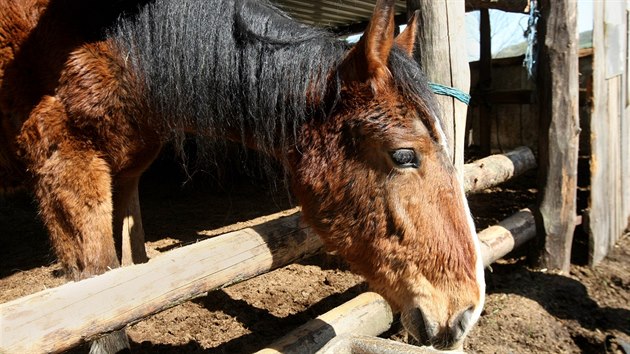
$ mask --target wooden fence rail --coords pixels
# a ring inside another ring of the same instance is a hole
[[[475,193],[487,188],[494,186],[520,175],[526,171],[536,167],[536,159],[532,151],[527,147],[518,147],[513,150],[504,154],[491,155],[464,166],[464,187],[467,193]]]
[[[116,269],[96,277],[50,289],[0,305],[0,353],[26,353],[59,352],[104,333],[115,330],[215,289],[244,280],[294,262],[308,255],[318,252],[321,247],[320,239],[299,224],[299,214],[294,215],[250,228],[226,234],[161,254],[147,263]]]

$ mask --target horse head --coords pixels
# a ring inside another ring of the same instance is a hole
[[[485,285],[478,241],[463,189],[457,178],[431,95],[411,54],[414,44],[416,25],[415,16],[397,38],[394,34],[394,1],[379,0],[368,28],[359,42],[347,52],[334,75],[340,83],[334,106],[327,117],[306,122],[299,136],[292,169],[294,190],[302,205],[304,217],[323,239],[326,246],[346,259],[354,270],[365,277],[372,288],[384,296],[393,307],[400,311],[403,325],[420,343],[442,349],[458,348],[480,314],[484,299]]]

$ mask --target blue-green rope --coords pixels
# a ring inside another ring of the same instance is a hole
[[[455,88],[434,83],[429,83],[429,86],[435,94],[444,95],[452,97],[462,102],[467,105],[469,105],[471,97],[470,95],[460,90]]]

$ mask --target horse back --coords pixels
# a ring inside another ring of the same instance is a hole
[[[69,0],[0,0],[0,65],[0,191],[10,190],[20,186],[25,179],[24,159],[17,156],[22,152],[21,148],[46,150],[46,146],[39,146],[45,141],[52,141],[51,146],[60,143],[54,139],[67,139],[69,130],[83,136],[74,136],[75,140],[84,140],[85,134],[90,135],[90,144],[103,143],[121,134],[132,135],[130,131],[124,132],[126,121],[121,120],[125,113],[120,100],[112,99],[120,89],[121,64],[116,52],[108,43],[106,36],[107,30],[124,12],[137,6],[137,1],[120,2]],[[28,120],[43,102],[53,102],[46,97],[53,97],[66,114],[58,117],[59,124],[42,124]],[[115,112],[119,113],[117,117],[104,117],[105,113]],[[47,136],[39,136],[41,130]],[[117,155],[129,155],[127,151]],[[125,87],[126,92],[134,88]],[[33,162],[27,161],[27,166]]]

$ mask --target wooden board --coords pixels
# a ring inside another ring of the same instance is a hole
[[[628,73],[624,72],[619,75],[619,52],[626,53],[628,40],[619,41],[620,32],[627,34],[628,16],[618,16],[626,11],[627,4],[620,2],[594,2],[594,19],[593,42],[594,51],[593,84],[593,110],[590,123],[591,167],[591,189],[586,226],[589,237],[589,264],[595,266],[605,257],[628,226],[630,215],[630,123],[626,107],[624,87]],[[614,66],[611,71],[610,65]]]
[[[229,233],[161,254],[147,263],[116,269],[99,276],[34,294],[0,305],[0,353],[28,353],[59,352],[104,333],[122,328],[126,325],[206,293],[207,291],[245,280],[293,262],[321,250],[321,239],[299,224],[299,213],[291,216],[242,230]]]
[[[376,336],[388,330],[393,322],[393,313],[386,300],[378,294],[371,292],[366,292],[326,313],[325,313],[295,329],[255,354],[291,354],[314,353],[323,347],[329,341],[337,336],[348,334]]]

